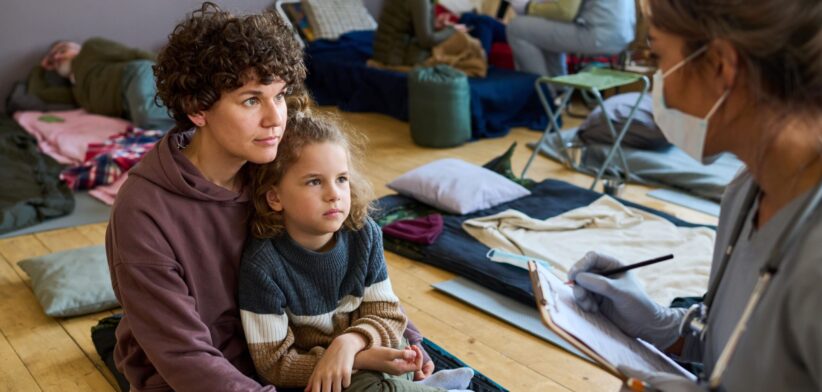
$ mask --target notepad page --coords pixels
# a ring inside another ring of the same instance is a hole
[[[546,306],[553,322],[558,326],[584,343],[608,362],[614,366],[624,365],[636,369],[651,371],[658,371],[693,376],[652,346],[635,338],[629,337],[599,312],[586,312],[577,306],[573,297],[572,289],[551,273],[547,273],[543,268],[538,268],[541,285],[548,303]]]

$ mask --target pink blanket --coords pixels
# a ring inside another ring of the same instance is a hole
[[[115,199],[118,192],[120,188],[128,177],[128,172],[126,172],[111,184],[109,185],[98,186],[93,189],[89,191],[89,194],[99,200],[108,205],[113,205]]]
[[[125,132],[130,123],[122,119],[90,114],[81,109],[69,111],[55,112],[47,112],[27,111],[15,113],[14,117],[23,128],[36,137],[41,151],[63,164],[78,165],[84,161],[88,144],[103,142],[113,135]]]

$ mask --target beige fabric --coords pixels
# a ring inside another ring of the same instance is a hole
[[[431,66],[439,64],[446,64],[463,72],[470,77],[486,77],[488,67],[484,50],[479,40],[462,31],[457,31],[445,41],[435,46],[432,50],[432,55],[423,63],[427,66]]]
[[[706,292],[715,237],[714,230],[707,228],[681,228],[658,216],[636,209],[628,208],[609,196],[604,196],[588,206],[576,209],[543,221],[534,219],[516,210],[507,210],[498,214],[465,221],[462,228],[486,246],[546,260],[558,271],[565,273],[588,251],[595,251],[613,256],[628,264],[671,253],[676,257],[672,260],[633,270],[651,297],[660,304],[667,305],[674,298],[680,296],[701,296]]]

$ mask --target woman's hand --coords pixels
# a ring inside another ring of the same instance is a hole
[[[658,305],[649,298],[631,271],[610,277],[601,276],[597,273],[624,266],[621,262],[611,257],[593,252],[589,252],[568,271],[568,278],[575,282],[573,292],[576,304],[587,312],[600,312],[630,337],[638,337],[652,344],[661,350],[669,349],[679,338],[679,326],[684,314],[684,309],[672,309]]]
[[[304,392],[340,392],[350,385],[352,371],[356,354],[364,348],[367,343],[364,337],[357,333],[347,333],[338,336],[333,340],[317,363],[306,387]]]
[[[416,346],[412,345],[400,350],[386,347],[373,347],[367,350],[362,351],[357,354],[354,363],[354,369],[372,370],[395,375],[399,375],[411,372],[415,372],[422,369],[423,356],[421,350]]]

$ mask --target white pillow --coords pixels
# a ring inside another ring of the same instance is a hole
[[[387,186],[391,189],[403,195],[408,196],[447,212],[462,215],[489,208],[522,197],[530,195],[530,191],[499,174],[485,168],[457,159],[450,158],[435,161],[412,170],[391,181]]]
[[[373,30],[377,28],[377,23],[369,13],[364,5],[362,0],[301,0],[307,17],[314,33],[315,39],[329,39],[334,40],[338,39],[340,35],[351,31],[362,30]]]

